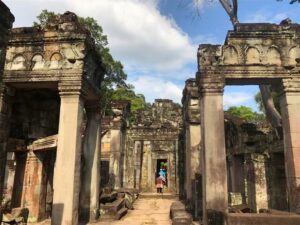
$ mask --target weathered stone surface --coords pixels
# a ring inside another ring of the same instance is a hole
[[[44,28],[16,28],[12,30],[7,50],[5,65],[5,71],[2,81],[3,85],[1,109],[7,118],[10,109],[13,114],[9,122],[11,130],[9,137],[15,140],[14,145],[8,145],[10,151],[16,154],[16,164],[14,189],[12,195],[12,205],[28,206],[30,220],[34,221],[46,218],[52,210],[52,224],[57,225],[78,224],[79,193],[81,193],[81,213],[89,215],[87,220],[95,220],[98,215],[90,215],[98,211],[99,182],[100,132],[100,124],[97,119],[100,112],[98,109],[91,117],[90,112],[91,107],[87,102],[96,102],[93,107],[99,104],[99,88],[104,75],[104,71],[101,58],[95,49],[95,45],[90,35],[83,26],[79,24],[77,17],[74,13],[68,12],[53,18]],[[27,153],[38,157],[34,164],[31,159],[26,163]],[[14,100],[12,105],[7,104],[7,98],[4,93],[11,95]],[[85,178],[83,187],[79,186],[81,177]],[[84,127],[84,121],[85,111],[87,116],[87,123]],[[82,136],[84,136],[84,145],[82,153]],[[9,131],[8,126],[0,126]],[[53,176],[54,160],[55,162],[55,171]],[[54,155],[57,148],[56,161]],[[68,170],[68,176],[63,172]],[[5,85],[9,86],[11,90],[7,89]],[[86,166],[82,169],[81,164]]]
[[[232,214],[227,214],[226,219],[227,224],[230,225],[241,225],[239,224],[248,225],[258,225],[256,224],[265,225],[283,225],[281,224],[288,225],[292,225],[299,224],[300,222],[300,216],[296,215],[282,215],[262,214],[247,214],[249,213],[239,214],[234,213]]]
[[[204,200],[210,192],[213,196],[208,203],[204,202],[203,208],[204,212],[209,209],[226,212],[225,198],[218,197],[219,190],[211,191],[214,185],[208,182],[212,177],[220,183],[224,184],[222,190],[226,189],[226,178],[216,177],[217,173],[213,174],[211,168],[216,165],[215,169],[223,168],[218,172],[226,171],[224,152],[225,140],[222,126],[223,121],[222,98],[224,85],[269,84],[281,84],[283,93],[281,106],[283,122],[284,149],[289,203],[290,210],[294,212],[299,211],[299,181],[298,176],[299,168],[298,146],[299,132],[299,119],[296,112],[299,107],[299,68],[298,59],[300,54],[299,43],[299,30],[300,24],[284,23],[279,25],[273,24],[237,24],[233,31],[229,31],[224,45],[200,45],[198,52],[198,66],[197,79],[200,93],[201,111],[201,121],[203,148],[206,157],[203,162],[204,174],[204,187]],[[276,154],[283,154],[279,143],[276,147],[276,141],[273,141],[274,151],[267,147],[269,143],[268,137],[272,136],[257,132],[253,134],[249,129],[246,133],[242,128],[242,138],[226,140],[226,146],[245,146],[245,152],[251,153],[268,152],[274,160]],[[267,192],[273,194],[278,192],[265,186],[262,177],[266,177],[267,168],[263,169],[266,162],[250,166],[257,173],[254,179],[254,184],[260,186],[255,198],[259,197],[254,201],[260,205],[265,206]],[[232,157],[230,166],[237,168],[242,168],[243,156],[237,154]],[[229,179],[242,177],[243,170],[235,172],[233,168]],[[212,154],[218,157],[211,161],[207,154],[211,154],[216,148],[220,152]],[[240,181],[233,185],[237,189],[243,190],[243,185]],[[279,176],[270,176],[272,181],[279,180]],[[223,204],[214,204],[217,198]],[[248,198],[253,198],[253,193],[248,193]],[[208,224],[204,213],[204,225]],[[271,196],[272,205],[277,204]],[[209,114],[214,115],[214,119],[209,118]],[[244,148],[237,147],[233,152]],[[232,134],[239,131],[231,129]],[[284,188],[280,187],[281,192],[285,193]],[[221,195],[226,196],[227,191]]]
[[[1,100],[0,115],[1,124],[0,133],[1,134],[0,141],[0,204],[2,200],[5,171],[6,157],[6,151],[5,147],[6,141],[8,135],[7,132],[7,128],[9,113],[9,109],[7,103],[6,105],[7,98],[5,94],[6,91],[4,86],[1,84],[1,91],[0,102]],[[5,59],[6,52],[6,48],[9,37],[9,29],[11,28],[14,21],[14,17],[11,13],[8,7],[1,1],[0,4],[0,61],[0,80],[4,79],[3,78],[3,70]],[[0,208],[0,221],[2,216]]]
[[[124,169],[126,176],[124,176],[124,185],[127,187],[137,188],[141,191],[156,191],[155,184],[155,177],[158,173],[159,167],[158,163],[162,162],[166,162],[167,168],[167,178],[168,182],[167,191],[176,192],[178,191],[178,172],[176,168],[178,164],[178,137],[182,126],[181,107],[170,100],[162,99],[157,99],[153,105],[149,108],[138,112],[135,116],[135,123],[127,130],[126,143],[125,160]]]
[[[183,105],[183,122],[185,141],[184,156],[185,160],[185,191],[186,203],[191,212],[197,210],[196,214],[198,214],[199,209],[202,208],[202,193],[200,193],[199,186],[203,181],[196,179],[202,177],[201,175],[202,171],[201,166],[201,159],[200,155],[201,147],[201,143],[200,106],[198,88],[195,79],[188,79],[183,93],[182,103]]]

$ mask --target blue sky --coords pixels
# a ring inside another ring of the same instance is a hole
[[[175,101],[180,102],[185,80],[196,75],[196,58],[197,46],[203,43],[222,44],[228,30],[232,28],[229,18],[218,1],[206,0],[195,1],[191,0],[46,0],[4,0],[3,2],[9,6],[16,19],[14,27],[31,26],[36,17],[42,9],[46,9],[61,13],[71,10],[81,16],[90,16],[95,18],[103,28],[108,37],[112,55],[123,63],[128,76],[128,82],[135,86],[136,92],[144,94],[148,102],[152,102],[156,98],[169,98]],[[238,15],[240,22],[266,22],[277,23],[288,17],[294,22],[300,22],[300,4],[290,5],[288,0],[279,1],[273,0],[239,0],[239,8]],[[224,108],[234,105],[246,105],[258,110],[252,96],[259,90],[255,86],[233,86],[225,88]]]

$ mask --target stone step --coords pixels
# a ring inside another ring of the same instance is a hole
[[[105,219],[111,219],[115,218],[115,217],[119,210],[120,210],[125,207],[124,200],[125,199],[118,199],[111,203],[101,204],[100,207],[100,218]]]
[[[178,195],[175,193],[158,193],[152,192],[154,193],[141,193],[139,194],[139,198],[149,198],[164,199],[178,199]]]
[[[119,210],[115,216],[116,221],[117,220],[120,220],[122,217],[126,215],[128,210],[126,209],[128,208],[123,208]]]

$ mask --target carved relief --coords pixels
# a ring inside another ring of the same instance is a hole
[[[22,55],[19,55],[15,56],[12,62],[11,69],[14,70],[21,70],[26,69],[26,60],[24,56]]]
[[[295,60],[300,59],[300,48],[297,46],[293,47],[289,50],[289,59],[288,64],[291,65],[296,65],[297,63],[297,61]]]
[[[34,55],[31,62],[31,66],[32,70],[36,70],[43,69],[45,61],[44,60],[43,56],[41,54],[37,54],[35,55]]]
[[[238,53],[236,49],[234,48],[236,47],[231,46],[227,46],[224,48],[223,57],[223,63],[226,64],[238,64]]]
[[[60,53],[56,53],[52,54],[52,55],[50,59],[50,68],[52,69],[56,69],[60,68],[62,63],[61,64],[62,58],[62,57]]]
[[[260,54],[257,48],[253,47],[249,47],[246,52],[246,64],[259,64],[260,62]]]
[[[267,63],[267,64],[276,65],[281,65],[281,59],[279,50],[277,49],[278,48],[273,46],[269,48],[266,55]]]

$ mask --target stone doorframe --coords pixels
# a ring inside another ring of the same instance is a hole
[[[300,46],[300,25],[294,24],[238,24],[233,31],[228,32],[224,45],[200,45],[198,52],[198,71],[196,75],[200,95],[202,140],[202,149],[203,193],[203,204],[204,224],[206,225],[215,212],[227,212],[228,203],[227,196],[226,152],[224,134],[223,94],[225,85],[239,85],[262,84],[281,85],[281,109],[284,138],[284,147],[289,206],[291,212],[300,212],[300,117],[298,111],[300,107],[300,75],[299,70]]]
[[[160,153],[158,153],[152,152],[152,167],[151,169],[152,173],[152,177],[151,182],[153,191],[155,192],[156,190],[155,182],[156,176],[155,172],[157,167],[157,160],[160,159],[166,159],[167,161],[167,171],[169,174],[170,168],[170,162],[172,158],[171,155],[173,153],[174,155],[174,152],[165,152],[160,151]],[[170,188],[177,185],[172,182],[170,182],[169,175],[168,173],[168,178],[169,182],[168,183],[168,187],[167,189],[168,191],[172,189]],[[177,167],[177,165],[174,166]]]
[[[160,130],[160,136],[154,135],[151,130],[147,129],[137,129],[139,132],[135,130],[127,130],[126,139],[126,144],[124,158],[125,158],[123,167],[126,174],[123,179],[124,187],[129,188],[134,188],[134,169],[137,165],[135,163],[136,158],[133,160],[131,160],[136,152],[137,151],[135,143],[139,143],[143,145],[144,141],[164,141],[166,140],[175,142],[175,150],[174,148],[175,153],[174,158],[176,164],[175,173],[175,179],[174,185],[176,185],[176,194],[179,190],[178,165],[178,140],[173,138],[178,136],[178,131],[164,130],[166,131]],[[141,176],[138,178],[138,182],[140,182]],[[139,187],[139,183],[136,187],[137,188]],[[142,147],[139,151],[143,150]]]

